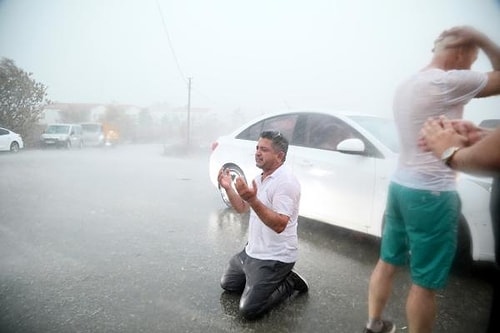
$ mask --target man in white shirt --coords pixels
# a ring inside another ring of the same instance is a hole
[[[297,259],[298,251],[297,223],[300,198],[300,185],[296,178],[284,164],[288,148],[288,140],[278,131],[263,131],[260,136],[256,148],[255,156],[256,164],[263,172],[253,180],[253,184],[250,188],[242,178],[237,178],[235,183],[236,191],[232,186],[232,180],[228,170],[221,170],[218,179],[220,186],[225,189],[232,206],[239,214],[250,210],[248,242],[244,250],[232,257],[221,279],[221,286],[225,291],[242,293],[239,306],[241,314],[248,319],[256,319],[284,300],[297,293],[307,292],[309,287],[306,281],[292,270]]]
[[[401,149],[398,165],[389,188],[380,258],[370,278],[368,302],[368,321],[364,332],[395,332],[395,324],[381,318],[391,292],[393,279],[398,266],[409,265],[412,282],[406,304],[406,314],[410,333],[429,333],[433,330],[436,314],[436,290],[443,288],[446,284],[457,246],[457,230],[460,213],[460,201],[455,186],[455,171],[446,166],[446,155],[439,159],[429,152],[422,151],[418,145],[420,130],[427,119],[443,115],[452,118],[462,118],[464,105],[474,98],[500,94],[500,48],[485,35],[470,27],[457,27],[444,32],[436,41],[433,57],[429,65],[402,83],[397,89],[394,100],[393,110],[398,129]],[[483,51],[491,62],[493,70],[487,74],[470,70],[478,55],[479,50]]]

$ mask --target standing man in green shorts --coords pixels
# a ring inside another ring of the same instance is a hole
[[[436,314],[436,291],[446,285],[457,244],[457,230],[460,213],[460,200],[456,190],[455,171],[445,165],[454,152],[450,150],[437,159],[432,153],[422,151],[418,145],[420,130],[428,118],[444,115],[451,119],[462,118],[464,106],[473,98],[500,94],[500,48],[485,35],[470,27],[456,27],[442,33],[435,43],[431,63],[401,84],[396,91],[393,106],[401,146],[398,166],[389,187],[380,258],[371,276],[369,287],[368,306],[368,321],[363,332],[395,332],[396,328],[392,322],[382,319],[382,314],[391,293],[394,276],[398,266],[409,265],[412,282],[406,304],[406,314],[410,333],[429,333],[433,330]],[[493,70],[487,74],[470,70],[478,55],[479,50],[483,51],[491,62]]]

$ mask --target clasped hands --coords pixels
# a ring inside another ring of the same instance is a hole
[[[425,123],[421,130],[418,142],[419,147],[424,151],[432,151],[438,158],[442,152],[447,148],[454,146],[461,147],[468,146],[480,140],[484,130],[474,125],[472,122],[464,120],[450,120],[443,116],[436,118],[429,118]]]
[[[257,187],[254,179],[252,183],[252,187],[249,187],[243,177],[237,177],[235,181],[235,189],[239,196],[245,201],[250,203],[256,198],[257,192]],[[232,185],[232,178],[229,169],[220,169],[218,180],[220,185],[227,191]]]

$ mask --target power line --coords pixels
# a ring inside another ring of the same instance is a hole
[[[199,95],[212,102],[212,103],[219,104],[219,103],[215,101],[203,93],[198,89],[196,88],[192,88],[191,83],[191,78],[187,79],[186,78],[182,70],[177,57],[171,41],[170,35],[168,31],[167,27],[161,7],[158,0],[156,2],[161,19],[165,35],[167,39],[169,47],[172,53],[179,74],[184,83],[189,86],[189,90],[191,91],[192,90],[196,91]]]
[[[164,27],[164,32],[167,38],[168,44],[172,53],[175,62],[179,73],[183,81],[187,84],[188,82],[181,68],[174,49],[168,32],[167,26],[164,19],[164,15],[163,14],[158,0],[157,0],[157,4],[158,10],[162,21],[163,29]]]

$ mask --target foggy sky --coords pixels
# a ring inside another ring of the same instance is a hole
[[[496,0],[378,0],[310,0],[210,0],[0,0],[0,57],[12,58],[18,67],[33,73],[34,78],[48,86],[49,99],[60,102],[111,103],[134,104],[143,107],[156,103],[167,103],[172,106],[185,106],[188,99],[187,79],[192,78],[191,106],[220,111],[244,110],[259,113],[290,108],[331,108],[390,115],[394,88],[402,79],[423,67],[430,61],[432,42],[441,31],[455,25],[474,25],[500,44],[500,2]],[[473,101],[466,108],[466,117],[475,120],[500,115],[500,98]],[[482,54],[474,69],[487,71],[491,67]]]

